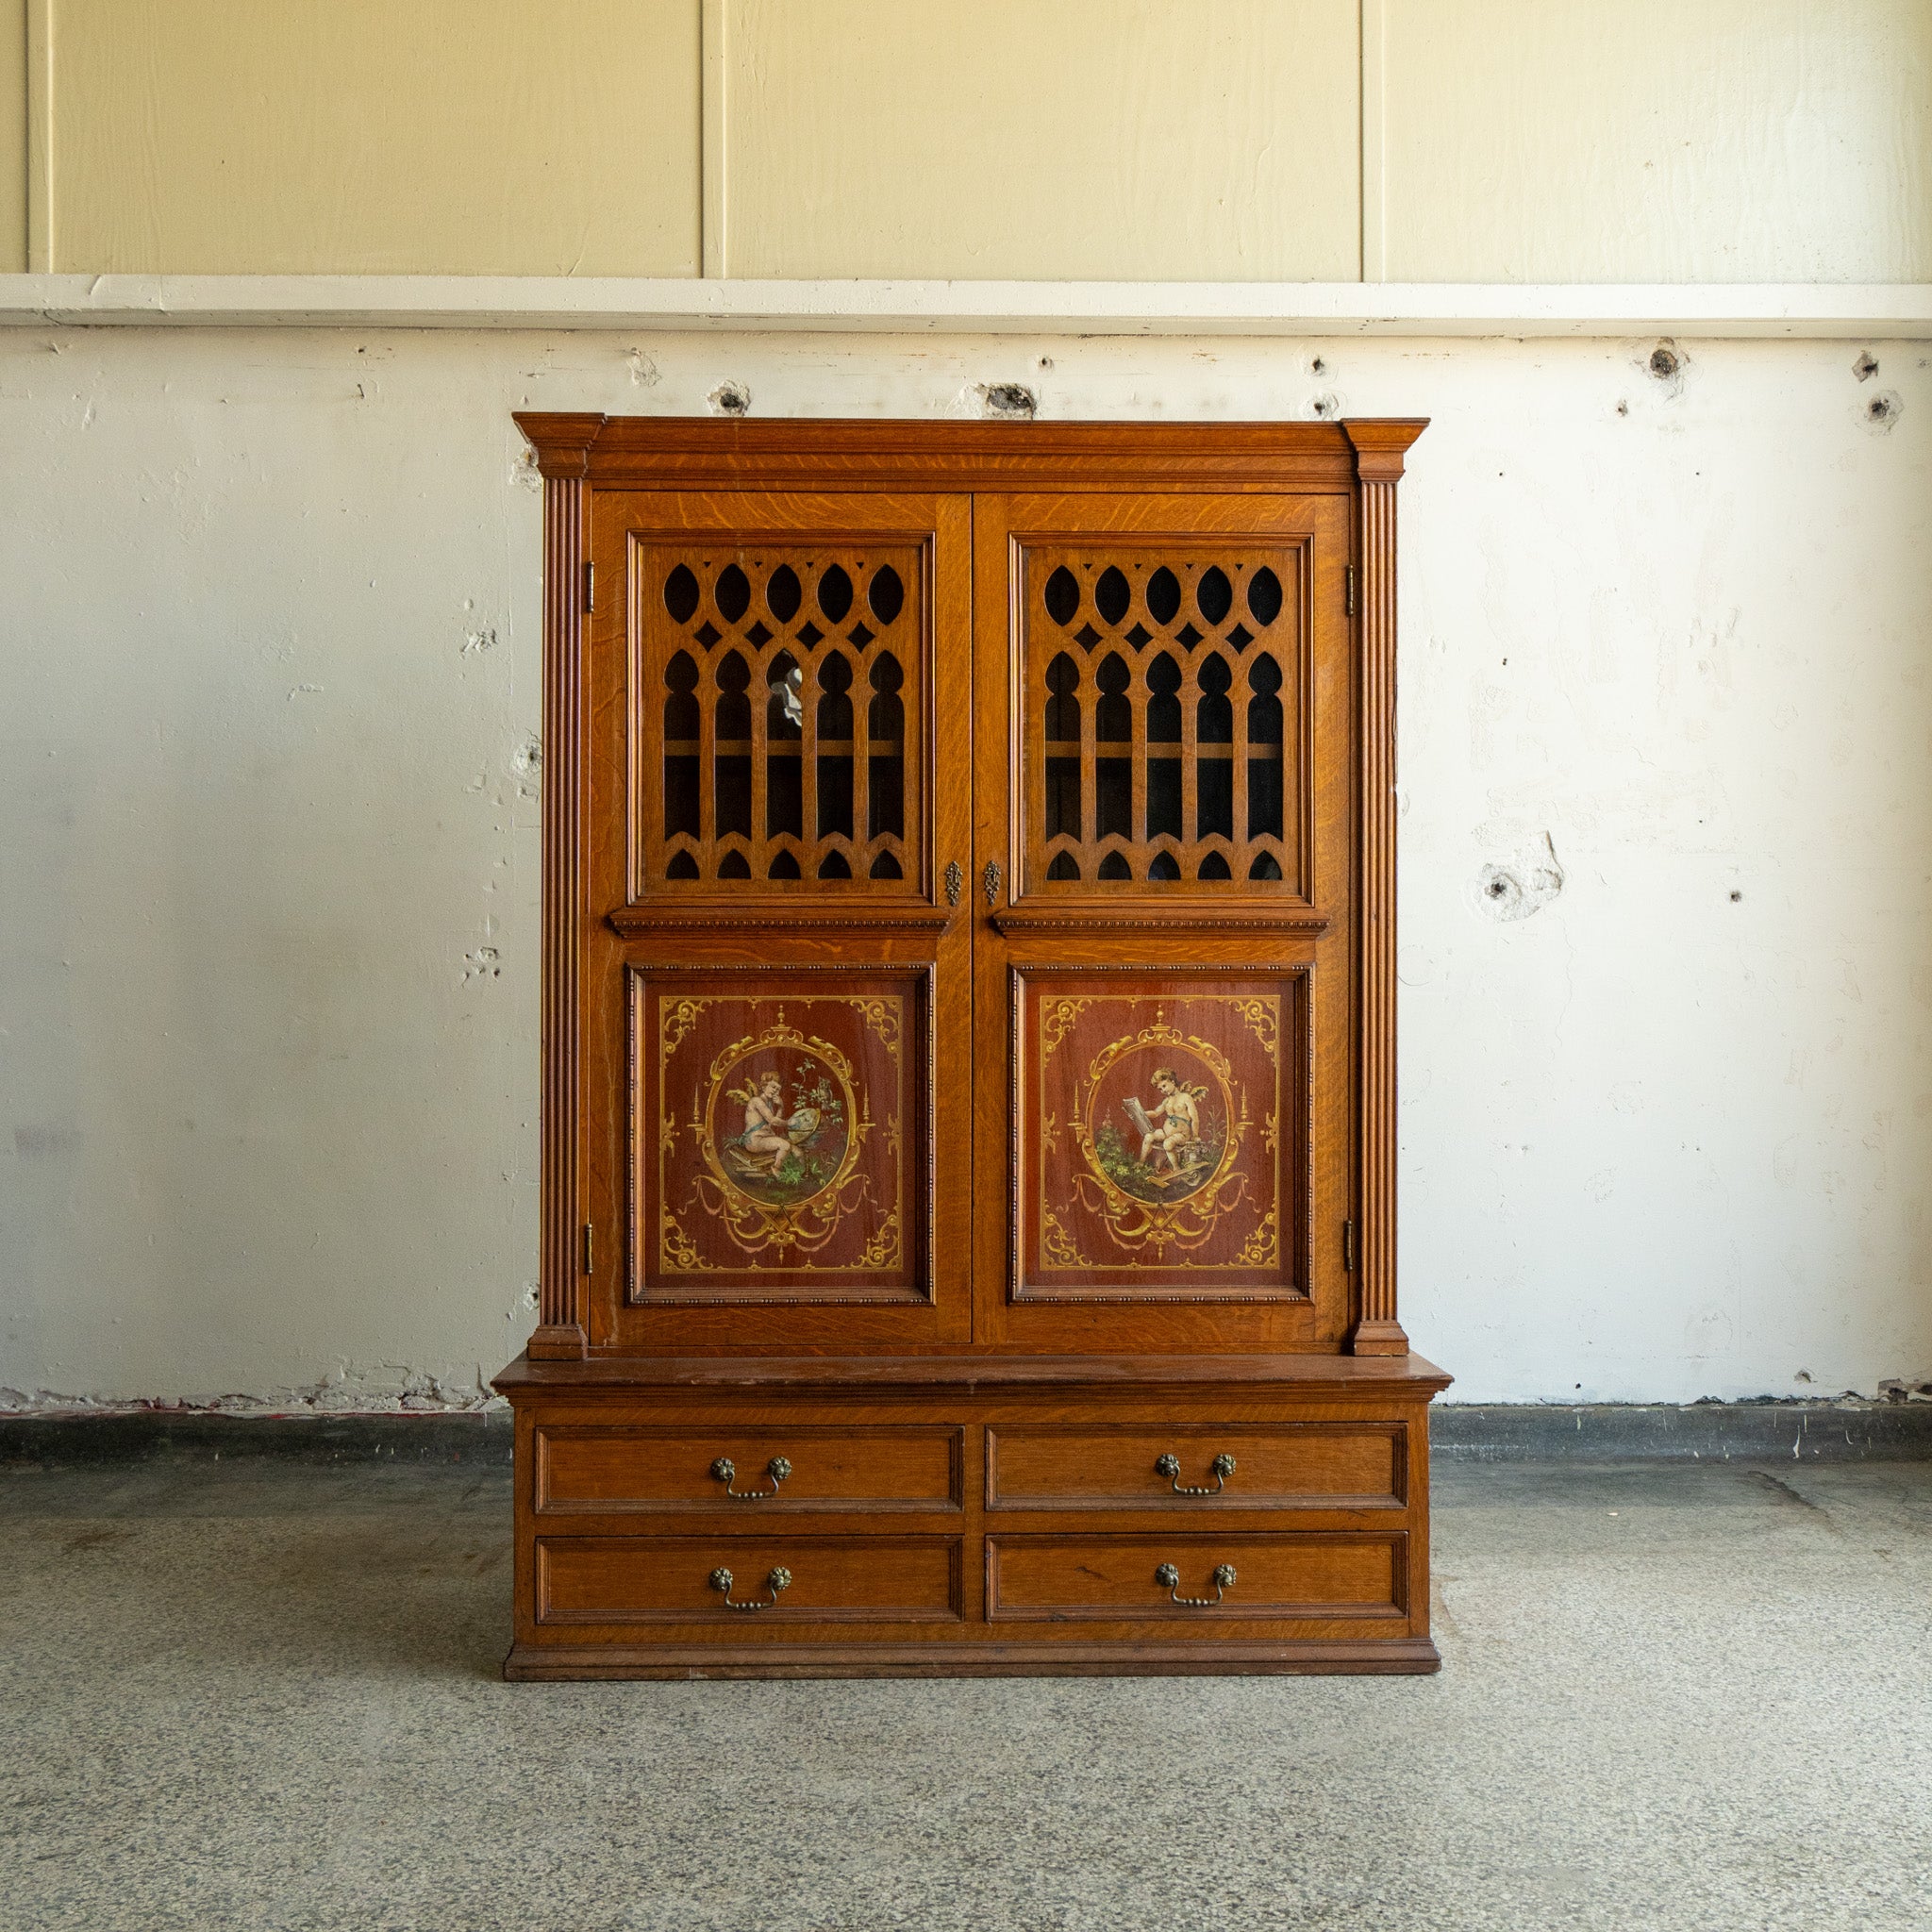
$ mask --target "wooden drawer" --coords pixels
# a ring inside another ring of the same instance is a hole
[[[537,1540],[537,1613],[541,1624],[660,1624],[730,1628],[735,1640],[755,1640],[774,1629],[795,1641],[804,1624],[958,1622],[961,1613],[961,1545],[957,1538],[717,1537],[543,1537]],[[725,1571],[731,1578],[728,1593],[719,1586]],[[789,1579],[774,1590],[774,1572]]]
[[[534,1433],[536,1474],[535,1503],[538,1514],[669,1513],[729,1512],[749,1517],[808,1511],[871,1512],[958,1510],[962,1502],[962,1430],[953,1426],[793,1426],[756,1424],[658,1428],[643,1425],[539,1424]],[[717,1470],[722,1457],[733,1466],[729,1491]],[[772,1464],[781,1457],[788,1473],[774,1482]]]
[[[1022,1428],[990,1427],[987,1434],[986,1506],[991,1509],[1061,1510],[1142,1508],[1229,1509],[1402,1507],[1407,1495],[1405,1425],[1391,1424],[1245,1424],[1220,1425]],[[1218,1482],[1213,1465],[1222,1455],[1234,1457],[1234,1470]],[[1207,1495],[1176,1493],[1174,1484],[1214,1491]],[[1170,1474],[1157,1465],[1171,1456],[1179,1469]]]
[[[987,1613],[989,1621],[1174,1620],[1204,1623],[1299,1618],[1371,1619],[1407,1615],[1407,1535],[1393,1534],[1163,1535],[989,1538],[987,1545]],[[1215,1572],[1224,1564],[1235,1572],[1232,1583],[1217,1584]],[[1187,1604],[1174,1598],[1214,1599],[1219,1603]]]

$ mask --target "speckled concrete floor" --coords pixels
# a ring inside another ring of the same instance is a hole
[[[508,1638],[508,1475],[454,1469],[324,1469],[234,1462],[1,1476],[0,1923],[9,1928],[354,1927],[915,1932],[1141,1932],[1141,1928],[1723,1928],[1932,1925],[1932,1464],[1448,1470],[1440,1481],[1438,1678],[504,1686],[494,1673]]]

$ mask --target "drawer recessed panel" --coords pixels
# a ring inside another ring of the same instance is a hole
[[[1402,1423],[1362,1424],[1244,1424],[1114,1428],[988,1429],[987,1505],[1007,1509],[1158,1508],[1182,1510],[1298,1507],[1402,1507],[1406,1499],[1406,1436]]]
[[[1089,1537],[998,1537],[988,1539],[988,1621],[1192,1621],[1206,1624],[1293,1618],[1354,1619],[1405,1616],[1407,1537],[1401,1532],[1385,1535],[1167,1535]]]
[[[767,1515],[817,1510],[866,1512],[956,1510],[961,1507],[962,1432],[957,1427],[799,1427],[755,1424],[670,1428],[547,1424],[535,1431],[538,1513],[741,1512],[750,1524]]]
[[[954,1539],[732,1537],[704,1538],[544,1537],[537,1540],[537,1606],[540,1624],[642,1624],[704,1625],[743,1641],[777,1632],[796,1641],[802,1625],[817,1624],[957,1622],[960,1615],[960,1544]]]

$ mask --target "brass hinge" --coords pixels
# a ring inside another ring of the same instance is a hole
[[[587,1222],[583,1226],[583,1274],[588,1276],[594,1273],[594,1228],[592,1224]]]
[[[1356,613],[1356,569],[1352,563],[1345,567],[1345,584],[1346,614],[1352,618]]]
[[[586,612],[595,612],[595,561],[586,560],[583,566],[583,608]]]
[[[1356,1261],[1356,1245],[1355,1224],[1352,1219],[1344,1221],[1342,1232],[1342,1265],[1346,1273],[1354,1272]]]

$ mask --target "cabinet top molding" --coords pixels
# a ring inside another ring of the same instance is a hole
[[[1352,419],[1341,422],[998,423],[916,419],[615,417],[593,413],[519,412],[515,418],[546,477],[630,486],[692,487],[731,482],[837,488],[1014,488],[1035,483],[1051,488],[1345,491],[1357,479],[1384,482],[1401,475],[1405,452],[1428,425],[1425,418]]]
[[[1690,338],[1932,339],[1932,284],[1478,284],[743,279],[411,275],[193,275],[60,274],[0,275],[0,325],[89,325],[791,331],[1251,337],[1590,337],[1666,334]]]

